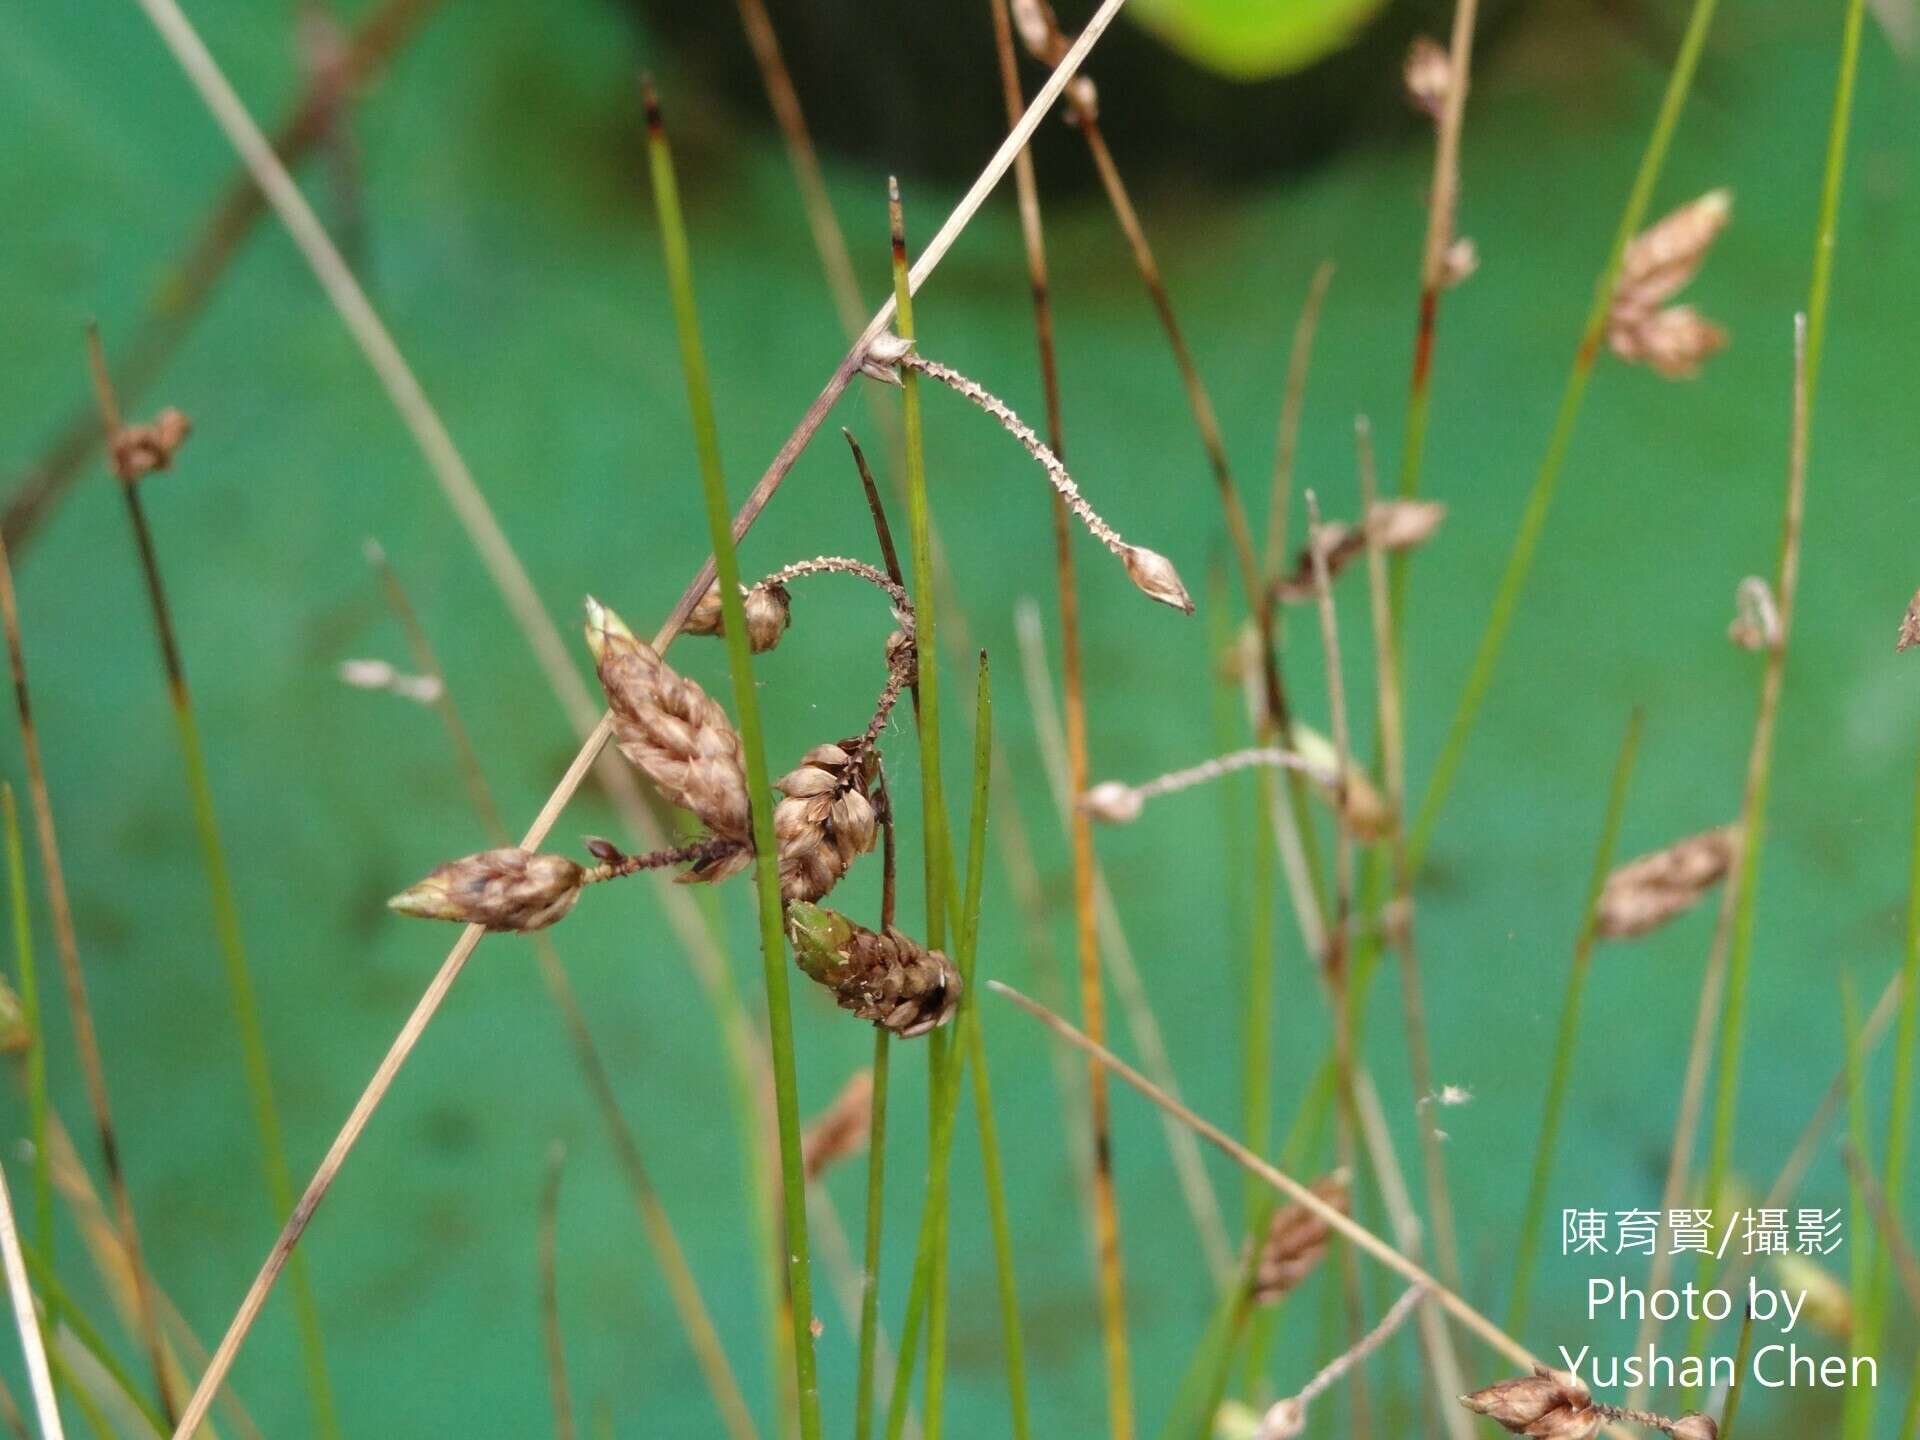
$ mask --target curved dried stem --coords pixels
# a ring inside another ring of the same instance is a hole
[[[755,582],[749,589],[759,589],[786,584],[796,579],[823,574],[844,574],[865,580],[887,595],[904,630],[911,635],[915,625],[915,612],[912,600],[903,586],[897,583],[886,573],[867,563],[843,557],[821,556],[810,559],[793,562]]]

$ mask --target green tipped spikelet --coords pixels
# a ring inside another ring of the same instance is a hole
[[[531,852],[515,847],[500,847],[446,862],[388,902],[389,908],[409,916],[481,925],[494,932],[527,932],[546,928],[564,917],[575,906],[588,872],[565,856]]]
[[[865,928],[834,911],[802,901],[788,906],[788,928],[800,969],[812,979],[831,990],[839,1006],[904,1039],[915,1038],[947,1022],[955,1011],[963,987],[957,970],[942,952],[929,949],[891,926],[883,934]]]

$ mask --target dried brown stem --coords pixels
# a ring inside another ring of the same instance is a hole
[[[1920,1260],[1896,1217],[1890,1210],[1886,1194],[1866,1159],[1850,1142],[1842,1146],[1843,1159],[1865,1198],[1881,1240],[1892,1258],[1910,1307],[1916,1313],[1920,1313]]]
[[[1269,583],[1278,577],[1287,555],[1286,539],[1293,479],[1306,389],[1320,314],[1336,267],[1331,260],[1322,262],[1314,274],[1294,330],[1276,437],[1275,460],[1269,503],[1264,575]]]

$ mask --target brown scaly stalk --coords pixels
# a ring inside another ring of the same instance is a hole
[[[756,1440],[752,1418],[675,1229],[644,1162],[637,1138],[621,1110],[616,1090],[556,946],[548,933],[531,936],[542,979],[555,1003],[581,1073],[625,1177],[694,1356],[731,1440]],[[448,747],[478,817],[497,844],[508,844],[509,833],[431,640],[403,584],[376,542],[368,541],[365,552],[418,671],[438,682],[435,706],[448,741]]]
[[[1434,1085],[1413,911],[1413,878],[1407,850],[1404,820],[1406,803],[1404,718],[1385,553],[1375,526],[1362,522],[1366,534],[1381,750],[1388,808],[1395,818],[1391,839],[1394,902],[1405,919],[1396,944],[1400,957],[1403,1020],[1420,1133],[1436,1260],[1442,1276],[1457,1288],[1460,1282],[1455,1227],[1442,1144],[1434,1112]],[[1364,416],[1356,418],[1355,432],[1363,517],[1371,517],[1377,498],[1377,477],[1369,423]]]
[[[153,1302],[151,1277],[142,1251],[113,1116],[104,1067],[84,978],[38,736],[31,708],[12,567],[4,541],[0,539],[0,621],[5,628],[28,781],[52,922],[71,1014],[75,1044],[100,1145],[103,1167],[134,1280],[138,1329],[156,1380],[163,1410],[170,1420],[178,1411],[172,1379],[166,1365]]]
[[[1356,1097],[1348,960],[1353,888],[1353,838],[1350,826],[1344,821],[1351,749],[1337,621],[1324,548],[1320,543],[1321,517],[1315,493],[1309,489],[1305,496],[1309,519],[1308,546],[1312,556],[1331,723],[1335,748],[1335,893],[1333,922],[1321,963],[1332,1002],[1340,1118],[1338,1141],[1342,1168],[1356,1174],[1356,1135],[1361,1130]],[[1347,1306],[1350,1344],[1357,1346],[1364,1329],[1357,1263],[1351,1247],[1343,1247],[1341,1259]],[[1366,1440],[1373,1427],[1363,1366],[1353,1376],[1351,1415],[1356,1440]]]
[[[506,595],[516,595],[515,574],[524,579],[496,524],[423,392],[304,200],[174,0],[138,0],[271,201],[400,409]],[[194,1433],[291,1253],[370,1119],[484,934],[480,926],[469,926],[451,948],[333,1143],[244,1297],[178,1429],[179,1440]],[[909,288],[918,290],[939,264],[1126,2],[1104,0],[1015,127],[920,255],[909,277]],[[887,300],[843,358],[734,517],[731,530],[736,540],[750,529],[894,317],[894,301]],[[538,846],[612,737],[610,717],[603,713],[528,829],[521,845]],[[655,649],[666,647],[715,577],[710,554],[659,631]],[[553,633],[556,645],[535,644],[536,653],[550,654],[558,645],[551,621],[537,613],[516,612],[531,639]]]
[[[1113,1170],[1110,1103],[1105,1075],[1091,1066],[1087,1078],[1088,1122],[1093,1144],[1093,1220],[1107,1377],[1109,1431],[1115,1440],[1130,1440],[1134,1427],[1123,1265]],[[1057,484],[1052,504],[1056,578],[1062,637],[1062,668],[1067,744],[1068,794],[1077,795],[1087,787],[1089,767],[1078,595],[1071,544],[1070,499]],[[1049,283],[1037,183],[1030,154],[1023,150],[1015,163],[1015,178],[1051,452],[1057,456],[1064,451],[1062,410]],[[1094,903],[1093,844],[1090,818],[1076,810],[1068,819],[1072,858],[1074,925],[1082,1015],[1090,1034],[1104,1038],[1106,1024]],[[1013,61],[1005,0],[990,0],[1003,92],[1010,127],[1019,115],[1019,85]]]
[[[120,383],[129,403],[137,403],[177,350],[266,207],[260,188],[245,171],[232,178],[184,253],[167,268],[161,290],[153,298],[148,315],[128,351]],[[326,137],[352,99],[404,46],[441,0],[382,0],[357,27],[326,72],[313,74],[274,134],[273,151],[287,167],[295,166]],[[9,546],[22,547],[53,509],[100,442],[99,428],[90,397],[76,408],[9,499],[0,525]]]

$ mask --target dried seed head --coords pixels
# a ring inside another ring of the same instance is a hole
[[[491,932],[527,932],[545,928],[563,918],[577,902],[586,875],[581,866],[564,856],[531,852],[515,847],[500,847],[444,863],[387,903],[391,909],[409,916],[482,925]]]
[[[802,1137],[802,1169],[807,1182],[812,1183],[834,1164],[863,1150],[868,1145],[871,1123],[872,1073],[863,1069],[853,1074],[831,1105],[814,1120]]]
[[[774,649],[783,636],[790,621],[790,594],[783,584],[764,584],[750,588],[742,587],[742,598],[751,652],[758,654]],[[683,627],[683,633],[704,636],[724,636],[724,614],[717,580],[696,604]]]
[[[1395,819],[1393,810],[1360,763],[1350,754],[1342,780],[1337,747],[1325,736],[1296,721],[1292,729],[1293,748],[1320,794],[1334,809],[1353,837],[1363,842],[1377,841],[1391,832]]]
[[[1252,1296],[1256,1303],[1265,1306],[1275,1303],[1302,1283],[1324,1256],[1332,1233],[1326,1220],[1316,1212],[1296,1202],[1279,1208],[1274,1214],[1256,1262]],[[1336,1172],[1315,1182],[1310,1188],[1317,1197],[1342,1214],[1349,1214],[1350,1194],[1348,1179],[1344,1172]]]
[[[1261,1419],[1254,1433],[1254,1440],[1297,1440],[1306,1433],[1306,1407],[1298,1397],[1289,1397],[1274,1404]]]
[[[1737,646],[1752,651],[1773,650],[1782,643],[1784,636],[1778,606],[1769,583],[1764,578],[1751,576],[1743,580],[1736,593],[1736,618],[1729,624],[1728,637]]]
[[[188,417],[176,408],[164,409],[150,424],[122,426],[112,437],[110,447],[112,467],[117,477],[125,483],[135,482],[153,471],[170,469],[176,454],[190,434],[192,426]]]
[[[1023,45],[1034,59],[1050,67],[1057,66],[1071,46],[1047,0],[1011,0],[1010,6],[1012,21]]]
[[[1589,1440],[1599,1429],[1603,1417],[1593,1406],[1587,1387],[1572,1374],[1537,1366],[1532,1376],[1505,1381],[1462,1398],[1462,1405],[1494,1420],[1510,1432],[1543,1440]]]
[[[695,814],[718,837],[739,842],[750,854],[722,856],[713,873],[688,872],[687,878],[716,880],[741,870],[751,857],[751,813],[740,740],[722,708],[695,683],[674,671],[611,610],[588,598],[586,634],[613,717],[615,737],[623,756],[645,773],[668,801]]]
[[[1153,599],[1191,615],[1195,607],[1175,568],[1167,558],[1142,546],[1128,544],[1122,548],[1120,555],[1128,576],[1141,591]]]
[[[1666,378],[1685,378],[1694,374],[1702,361],[1726,345],[1725,332],[1687,306],[1665,306],[1691,280],[1731,215],[1731,193],[1721,188],[1672,212],[1633,240],[1624,253],[1608,316],[1609,345],[1622,360],[1644,363]]]
[[[1635,859],[1614,870],[1605,883],[1595,913],[1595,934],[1602,939],[1632,938],[1648,933],[1690,909],[1728,873],[1739,849],[1739,827],[1726,826],[1683,839],[1664,849]]]
[[[1446,515],[1446,506],[1440,502],[1420,500],[1392,500],[1377,502],[1370,510],[1365,528],[1334,521],[1321,524],[1296,557],[1291,573],[1277,583],[1274,594],[1285,603],[1304,603],[1315,598],[1314,547],[1321,551],[1330,581],[1337,578],[1352,562],[1365,553],[1370,538],[1388,553],[1410,550],[1423,544],[1435,534]]]
[[[1803,1308],[1807,1323],[1826,1335],[1844,1342],[1852,1337],[1854,1326],[1854,1309],[1849,1286],[1832,1272],[1805,1256],[1793,1254],[1774,1257],[1774,1267],[1782,1287],[1804,1296]]]
[[[885,659],[888,673],[901,675],[903,684],[910,686],[918,681],[917,646],[914,637],[903,630],[897,629],[889,634],[885,643]]]
[[[1470,237],[1456,237],[1441,256],[1440,284],[1447,289],[1455,288],[1466,281],[1478,270],[1479,258],[1475,242]]]
[[[859,364],[859,372],[883,383],[897,386],[901,384],[898,366],[913,349],[914,342],[890,330],[883,332],[870,343]]]
[[[788,927],[800,968],[809,977],[831,989],[839,1006],[906,1040],[923,1034],[950,1021],[960,997],[961,981],[957,970],[942,952],[929,949],[892,927],[883,934],[865,928],[836,912],[805,902],[796,902],[788,907]]]
[[[1403,77],[1407,98],[1414,108],[1438,120],[1444,111],[1452,79],[1452,62],[1447,48],[1430,37],[1422,35],[1413,41],[1404,65]]]
[[[1718,1440],[1718,1424],[1709,1417],[1698,1413],[1689,1413],[1673,1424],[1666,1432],[1674,1440]]]
[[[1680,305],[1657,310],[1626,323],[1609,327],[1609,342],[1615,354],[1624,361],[1644,363],[1665,379],[1693,378],[1704,361],[1724,348],[1728,342],[1726,330],[1703,317],[1690,306]]]
[[[1144,798],[1137,788],[1120,781],[1107,781],[1095,785],[1081,796],[1079,806],[1091,819],[1104,824],[1126,824],[1136,820],[1143,810]]]
[[[816,901],[829,892],[845,874],[855,859],[873,849],[877,833],[876,815],[868,793],[873,773],[872,751],[826,743],[807,752],[799,766],[774,783],[784,797],[774,811],[774,829],[778,844],[782,896],[788,901]]]
[[[1920,592],[1917,592],[1903,616],[1896,644],[1896,653],[1901,652],[1920,643]]]

